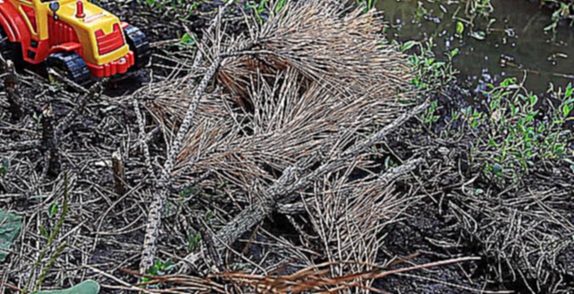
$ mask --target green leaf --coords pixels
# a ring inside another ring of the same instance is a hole
[[[453,58],[459,54],[459,50],[460,49],[457,48],[453,49],[450,53],[450,57]]]
[[[536,95],[531,95],[530,97],[529,95],[531,105],[534,106],[537,104],[538,98]]]
[[[48,213],[50,217],[52,217],[57,214],[58,210],[58,204],[59,203],[55,202],[50,205]]]
[[[287,3],[287,0],[279,0],[277,4],[274,11],[275,11],[276,15]]]
[[[5,211],[0,209],[0,249],[5,248],[9,248],[14,240],[18,235],[21,228],[22,222],[22,218],[19,216]],[[4,260],[8,254],[8,252],[0,250],[0,262],[4,261]]]
[[[48,239],[49,238],[49,234],[44,226],[39,226],[39,230],[41,235]]]
[[[496,143],[493,139],[489,139],[488,144],[489,146],[493,147],[497,147],[500,145]]]
[[[67,289],[57,290],[47,290],[36,292],[38,294],[96,294],[98,293],[100,289],[100,285],[96,282],[92,280],[87,280],[73,287]]]
[[[574,87],[573,89],[572,83],[568,83],[568,84],[566,88],[565,94],[565,98],[569,98],[571,95],[572,97],[572,95],[574,91]]]
[[[188,247],[190,251],[194,251],[197,247],[202,238],[202,236],[200,232],[196,232],[194,236],[193,232],[190,232],[190,234],[188,237]]]
[[[181,43],[188,45],[194,45],[196,40],[187,33],[186,33],[180,38]]]
[[[557,22],[554,22],[544,28],[544,31],[555,30],[557,25]]]
[[[464,31],[464,27],[465,28],[463,23],[459,21],[457,21],[456,26],[456,34],[461,35],[462,35]]]
[[[4,176],[7,174],[10,167],[10,162],[9,158],[5,157],[4,157],[0,163],[0,176]]]
[[[408,41],[404,43],[401,47],[402,52],[403,51],[406,51],[410,49],[415,45],[417,44],[417,42],[412,40],[410,41]]]

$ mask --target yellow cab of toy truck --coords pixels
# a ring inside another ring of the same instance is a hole
[[[10,40],[21,44],[23,59],[27,62],[34,64],[40,63],[53,54],[59,52],[76,52],[85,63],[92,75],[99,77],[110,76],[119,73],[125,73],[135,62],[136,58],[128,43],[124,34],[124,30],[129,28],[131,33],[135,30],[146,38],[139,30],[119,20],[117,16],[85,0],[0,0],[0,20]]]

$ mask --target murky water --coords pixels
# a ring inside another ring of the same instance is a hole
[[[432,3],[427,0],[379,0],[378,9],[384,11],[385,18],[391,27],[388,32],[389,37],[402,41],[411,40],[426,40],[432,37],[436,46],[434,51],[439,58],[446,51],[459,48],[460,52],[453,62],[457,70],[461,72],[461,77],[476,85],[476,80],[494,78],[498,80],[506,75],[522,79],[526,73],[526,85],[528,89],[537,93],[546,92],[550,83],[563,87],[569,82],[574,82],[574,28],[567,25],[558,26],[555,36],[550,32],[545,32],[544,28],[551,23],[551,12],[540,9],[537,4],[524,0],[491,0],[494,10],[487,19],[477,19],[474,29],[465,24],[462,38],[457,35],[457,22],[465,23],[456,18],[469,19],[465,13],[466,1],[443,0]],[[488,23],[491,19],[495,21],[488,28]],[[485,33],[482,39],[481,32]]]

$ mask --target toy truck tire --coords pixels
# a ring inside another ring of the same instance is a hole
[[[19,67],[22,61],[20,53],[21,51],[20,44],[9,41],[3,27],[0,24],[0,53],[5,60],[11,60],[17,68]],[[3,41],[1,40],[6,39]]]
[[[139,69],[144,67],[148,63],[151,53],[147,39],[146,35],[138,28],[134,26],[130,25],[124,29],[124,33],[126,37],[127,42],[131,51],[133,51],[135,56],[135,61],[134,68]]]
[[[69,79],[80,85],[85,86],[91,81],[91,74],[88,67],[85,62],[80,55],[75,52],[59,52],[51,54],[46,60],[47,67],[54,69],[59,72],[65,75]]]

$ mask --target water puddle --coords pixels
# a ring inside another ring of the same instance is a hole
[[[476,17],[473,27],[464,21],[468,19],[465,13],[467,1],[442,1],[386,0],[378,2],[378,9],[383,11],[390,28],[387,32],[390,38],[402,41],[413,40],[424,41],[432,37],[436,45],[434,51],[439,59],[446,59],[443,53],[458,47],[460,53],[453,61],[454,66],[461,73],[460,77],[474,87],[481,81],[499,80],[503,77],[516,77],[521,80],[525,74],[527,78],[525,84],[528,89],[537,93],[547,92],[550,82],[555,86],[565,87],[568,82],[574,81],[574,28],[567,25],[560,25],[554,34],[543,29],[551,23],[551,12],[540,9],[538,4],[523,0],[490,0],[494,9],[487,18]]]

